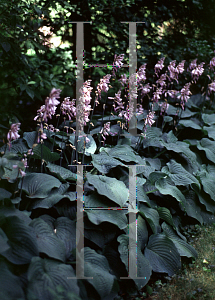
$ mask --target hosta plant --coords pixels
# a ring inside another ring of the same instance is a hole
[[[34,117],[38,128],[32,132],[19,133],[20,123],[12,123],[6,138],[8,142],[1,147],[0,170],[0,259],[1,267],[0,294],[2,299],[85,299],[123,299],[123,295],[134,294],[148,283],[153,273],[159,273],[171,276],[179,271],[183,258],[196,258],[198,254],[194,248],[188,244],[182,230],[183,225],[199,223],[206,224],[215,222],[215,190],[214,185],[215,165],[215,118],[213,96],[215,85],[213,79],[214,57],[208,67],[196,60],[187,65],[185,61],[178,64],[173,60],[166,68],[164,57],[155,66],[155,76],[147,82],[146,65],[141,66],[136,74],[130,78],[124,73],[119,80],[119,91],[112,97],[106,97],[111,87],[111,78],[116,81],[116,75],[122,64],[123,55],[115,56],[113,73],[105,75],[97,87],[93,107],[91,107],[91,92],[90,81],[86,81],[81,91],[82,95],[75,107],[75,99],[66,98],[60,103],[60,90],[54,88]],[[137,278],[127,279],[129,267],[129,165],[135,165],[136,188],[137,262]],[[76,227],[77,219],[77,165],[83,165],[84,215],[84,259],[82,265],[86,279],[76,278],[76,255],[80,234]],[[199,84],[199,77],[205,73],[209,79],[198,94],[191,95],[191,90]],[[136,122],[138,137],[129,133],[129,119],[132,113]],[[93,114],[95,107],[100,104],[104,107],[102,116]],[[79,110],[80,135],[76,136],[76,116]],[[105,107],[111,100],[113,105],[111,111],[105,112]],[[135,98],[138,103],[135,116],[132,109]],[[184,75],[191,80],[181,86],[180,82],[184,81]],[[50,123],[54,118],[58,119],[56,128]],[[131,89],[135,81],[138,89]]]

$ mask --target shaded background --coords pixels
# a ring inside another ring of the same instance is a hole
[[[146,0],[86,1],[68,1],[63,0],[41,1],[36,0],[32,1],[16,0],[12,1],[0,0],[0,116],[1,136],[4,137],[11,123],[20,121],[22,131],[29,131],[35,129],[36,123],[33,119],[37,110],[44,102],[52,87],[60,88],[62,92],[62,99],[68,96],[75,99],[76,73],[76,25],[68,22],[75,21],[92,21],[92,25],[84,23],[84,39],[85,47],[84,59],[85,63],[113,64],[114,54],[125,53],[124,63],[128,63],[129,25],[120,23],[120,21],[137,21],[146,23],[137,25],[137,50],[138,68],[142,63],[147,63],[147,75],[150,81],[154,72],[154,66],[161,57],[166,56],[166,62],[173,60],[182,61],[198,58],[198,62],[209,62],[214,53],[215,45],[214,20],[215,10],[215,0],[183,0],[179,1],[164,0],[150,1]],[[83,80],[92,79],[91,85],[95,88],[101,77],[112,71],[105,68],[85,68]],[[109,97],[115,94],[117,87],[109,92]],[[120,73],[128,72],[125,67]]]

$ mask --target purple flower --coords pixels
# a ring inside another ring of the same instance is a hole
[[[110,134],[108,133],[110,130],[110,122],[106,122],[108,123],[105,123],[103,128],[102,128],[100,132],[104,140],[106,140],[105,135],[106,135]]]
[[[153,93],[153,102],[157,103],[159,101],[160,97],[161,96],[163,91],[161,86],[160,88],[156,88],[158,89]]]
[[[205,63],[203,62],[196,67],[196,68],[191,71],[192,76],[195,83],[198,79],[200,75],[201,76],[203,74],[204,70],[203,66]]]
[[[20,129],[20,127],[21,123],[15,123],[11,125],[11,129],[9,131],[7,135],[7,139],[9,142],[10,145],[11,143],[11,141],[14,140],[18,139],[21,136],[18,133],[18,132]]]
[[[127,82],[127,78],[126,74],[121,75],[121,78],[119,80],[121,83],[123,87]]]
[[[145,85],[140,87],[141,93],[142,97],[143,96],[147,95],[150,91],[150,90],[152,87],[151,88],[149,83],[148,83]]]
[[[210,62],[210,69],[212,69],[213,70],[215,66],[215,57],[213,57]]]
[[[60,109],[61,109],[63,115],[68,115],[69,120],[71,120],[71,118],[76,116],[76,107],[74,106],[76,99],[74,99],[71,101],[70,102],[70,97],[67,97],[63,99],[65,100],[61,103],[61,105]]]
[[[124,58],[124,54],[120,54],[118,57],[115,53],[114,58],[113,66],[114,64],[113,71],[113,76],[115,76],[115,72],[117,72],[117,67],[120,68],[121,68],[123,64],[122,61]]]
[[[60,95],[61,91],[62,90],[53,88],[50,93],[49,97],[47,97],[45,101],[45,105],[42,105],[38,111],[37,109],[37,116],[33,119],[35,120],[40,119],[40,122],[44,122],[43,121],[47,122],[49,117],[51,119],[52,119],[52,115],[55,115],[56,107],[60,102],[56,99],[60,98]]]
[[[137,103],[139,104],[137,104],[138,108],[136,108],[136,114],[138,115],[143,114],[144,110],[141,104]]]
[[[158,105],[161,106],[161,111],[160,115],[163,115],[161,114],[167,112],[169,105],[167,102],[164,102]]]
[[[109,89],[108,83],[109,84],[110,82],[109,81],[111,77],[111,76],[112,75],[108,74],[104,76],[103,79],[100,79],[100,83],[97,85],[96,98],[96,107],[98,103],[98,98],[101,99],[101,92],[103,91],[107,93]]]
[[[189,95],[191,94],[191,91],[189,90],[191,83],[186,83],[184,87],[181,89],[180,94],[178,97],[181,101],[181,105],[183,110],[184,110],[184,105],[190,97]]]
[[[160,77],[156,82],[158,85],[159,83],[161,87],[162,87],[166,86],[166,82],[165,81],[167,76],[166,73],[164,75],[163,73]]]
[[[167,95],[167,94],[172,98],[176,98],[176,96],[178,93],[178,91],[176,90],[168,90],[165,94],[165,98]]]
[[[165,58],[161,58],[155,66],[154,69],[155,69],[155,73],[158,77],[158,73],[164,68],[164,62]]]
[[[145,64],[141,66],[140,67],[137,73],[137,83],[140,83],[140,81],[145,81],[146,79],[146,73],[145,71],[147,64]]]
[[[188,71],[189,70],[191,71],[197,67],[197,59],[194,60],[190,63]]]
[[[215,81],[211,82],[213,83],[208,84],[208,93],[210,96],[211,92],[215,92]]]
[[[176,79],[177,69],[175,68],[176,62],[175,60],[171,62],[170,63],[168,67],[168,68],[170,75],[169,74],[170,79],[174,79],[172,80]]]
[[[179,73],[183,73],[184,71],[184,65],[186,61],[184,60],[181,62],[180,62],[176,68],[178,72]]]
[[[79,121],[81,125],[81,129],[83,132],[83,128],[86,124],[86,122],[90,121],[89,118],[90,112],[92,109],[90,105],[91,99],[92,99],[90,95],[91,91],[94,88],[90,87],[90,81],[92,80],[86,80],[88,81],[84,82],[84,86],[79,90],[82,94],[80,98],[79,99],[79,103],[77,106],[76,110],[80,111],[79,112]]]
[[[151,128],[151,125],[156,121],[153,120],[155,112],[153,111],[154,112],[149,112],[149,114],[145,120],[145,127],[148,123]]]
[[[116,108],[115,102],[113,105],[115,113],[117,110],[122,110],[124,107],[124,101],[122,104],[122,99],[120,98],[121,96],[121,91],[118,91],[118,93],[116,93],[114,98],[112,97],[108,97],[108,99],[115,99],[113,100],[117,103],[118,107]]]

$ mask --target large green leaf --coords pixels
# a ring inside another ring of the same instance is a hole
[[[168,238],[172,240],[176,247],[181,257],[182,256],[197,258],[197,256],[198,256],[196,251],[193,247],[177,236],[172,228],[164,222],[163,222],[161,226],[165,234]]]
[[[189,145],[188,144],[184,142],[178,141],[174,143],[167,143],[163,141],[161,141],[165,148],[170,151],[170,150],[175,152],[177,153],[181,153],[187,156],[190,160],[192,164],[196,165],[197,163],[197,161],[196,154],[189,149]]]
[[[181,114],[181,118],[188,118],[193,116],[198,112],[194,112],[190,111],[186,106],[185,110],[183,110]]]
[[[102,153],[92,155],[92,163],[93,165],[100,173],[107,174],[110,170],[111,169],[119,165],[127,167],[123,163],[118,160],[114,158],[104,151],[100,152]]]
[[[76,174],[65,168],[49,162],[46,167],[51,171],[51,172],[56,174],[60,180],[69,180],[76,181],[77,179],[77,174]]]
[[[84,195],[84,207],[87,208],[104,208],[113,207],[117,207],[116,203],[99,194],[96,191],[88,195]]]
[[[179,124],[184,126],[185,127],[189,127],[194,129],[201,130],[202,128],[197,124],[193,121],[191,120],[181,120],[180,119]]]
[[[143,250],[147,244],[148,238],[148,230],[146,224],[146,223],[143,217],[139,214],[137,218],[137,244],[141,250]]]
[[[175,227],[173,219],[169,209],[165,207],[158,207],[157,210],[160,218],[167,222],[168,223],[172,226]]]
[[[9,152],[9,148],[8,146],[5,152],[5,154],[8,154],[10,152],[17,153],[21,153],[21,154],[25,153],[29,150],[26,144],[23,140],[24,139],[20,138],[17,140],[13,141]]]
[[[84,275],[87,277],[93,277],[93,279],[89,280],[90,285],[91,283],[103,300],[105,296],[106,296],[110,294],[113,287],[115,276],[109,273],[109,265],[108,261],[105,256],[99,254],[94,250],[88,247],[84,247],[84,262],[85,260],[84,269]]]
[[[215,126],[211,126],[207,127],[209,126],[205,126],[204,125],[203,130],[206,130],[208,134],[208,137],[213,138],[211,139],[215,140]]]
[[[37,143],[37,139],[38,133],[35,131],[31,131],[33,132],[24,132],[23,135],[23,139],[26,140],[27,143],[29,148],[32,148],[35,143]]]
[[[203,122],[209,125],[214,125],[215,123],[215,114],[204,114],[204,113],[200,116],[202,116],[202,120],[205,121]]]
[[[21,281],[18,277],[11,273],[6,264],[4,261],[0,261],[0,271],[1,269],[0,276],[0,299],[11,300],[15,300],[13,299],[20,300],[26,300],[24,292],[21,286]]]
[[[175,186],[174,186],[169,178],[161,178],[155,182],[155,186],[159,191],[161,194],[166,195],[170,195],[176,199],[178,201],[184,206],[184,204],[186,201],[185,197],[184,196],[180,190]]]
[[[10,198],[12,194],[8,191],[2,188],[0,188],[0,200],[2,200],[6,198]]]
[[[143,202],[147,203],[151,208],[152,206],[152,205],[151,201],[145,192],[144,187],[142,185],[138,185],[136,186],[137,196],[137,201],[139,202]]]
[[[38,159],[42,159],[46,162],[51,162],[56,161],[60,159],[60,155],[59,154],[55,152],[51,152],[51,151],[48,147],[43,144],[39,144],[33,148],[33,153],[32,157]]]
[[[71,252],[75,247],[76,249],[76,221],[73,221],[66,217],[59,217],[55,219],[48,215],[42,215],[40,218],[42,219],[51,227],[52,233],[55,233],[55,236],[64,243],[66,251],[66,255],[67,259],[71,254]],[[77,237],[77,241],[78,239],[80,237]]]
[[[140,202],[139,212],[147,221],[149,224],[153,232],[154,233],[158,233],[156,232],[160,231],[159,219],[159,215],[156,209],[150,208],[145,205],[141,203]]]
[[[46,198],[53,188],[59,188],[61,184],[59,180],[52,176],[47,174],[41,173],[31,173],[33,174],[26,175],[23,180],[22,187],[20,182],[19,188],[22,188],[27,193],[29,198]]]
[[[0,222],[2,230],[3,230],[7,237],[10,248],[0,254],[11,262],[18,265],[26,264],[30,263],[32,257],[39,255],[36,237],[34,230],[32,228],[25,224],[25,222],[16,216],[10,216],[2,218]]]
[[[56,234],[52,228],[41,218],[35,218],[30,224],[30,226],[35,229],[36,234],[39,252],[40,252],[44,253],[50,257],[61,261],[64,262],[66,261],[66,251],[64,243],[56,236]]]
[[[169,277],[173,275],[179,271],[181,267],[181,261],[180,256],[174,243],[163,233],[160,234],[154,234],[149,237],[149,241],[147,246],[144,251],[144,254],[150,263],[154,272],[168,273]]]
[[[200,150],[204,150],[208,159],[214,163],[215,163],[215,141],[211,141],[210,139],[206,138],[202,138],[200,142],[198,140],[197,143],[197,148]]]
[[[195,175],[199,176],[201,182],[203,186],[204,191],[208,194],[210,195],[211,199],[213,199],[215,202],[215,182],[214,177],[215,175],[214,166],[207,166],[207,169],[205,169],[205,165],[203,165],[202,170],[201,170]]]
[[[83,131],[80,131],[80,136],[78,136],[78,143],[77,150],[79,153],[83,153],[83,152],[86,154],[84,155],[90,156],[90,155],[95,153],[97,148],[96,142],[95,141],[91,135],[87,135],[87,138],[91,141],[86,142],[86,137],[83,136],[86,135]],[[69,140],[75,147],[75,133],[71,135],[70,134]],[[85,153],[84,151],[84,145],[85,143]],[[83,137],[80,137],[81,136]]]
[[[148,282],[151,276],[152,272],[152,268],[148,260],[143,254],[140,248],[140,247],[137,246],[137,248],[135,252],[133,251],[135,256],[136,257],[132,259],[137,259],[137,277],[141,278],[139,279],[132,278],[135,282],[138,287],[138,289],[140,289],[145,286]],[[116,240],[120,243],[118,247],[120,255],[122,261],[125,265],[128,272],[129,272],[129,264],[128,260],[129,256],[128,249],[129,242],[129,238],[127,235],[121,234]],[[137,250],[137,254],[136,256],[136,252]]]
[[[98,193],[105,196],[110,199],[116,203],[121,207],[123,207],[128,199],[128,190],[123,182],[118,180],[114,178],[109,177],[100,175],[93,175],[89,173],[87,173],[87,179],[89,182],[91,184],[97,189]]]
[[[175,184],[176,186],[179,185],[183,185],[181,186],[188,185],[194,183],[200,188],[200,184],[198,180],[191,174],[184,169],[181,165],[174,160],[169,160],[171,161],[167,163],[168,169],[166,166],[162,168],[162,172],[166,173]]]
[[[57,203],[64,198],[68,198],[70,199],[71,195],[69,196],[68,194],[64,194],[67,190],[69,187],[69,183],[65,183],[67,184],[61,184],[61,185],[58,189],[54,189],[54,190],[50,192],[49,196],[45,198],[33,201],[29,204],[28,209],[29,210],[35,209],[38,208],[45,208],[47,209],[52,207]],[[73,198],[75,202],[76,199],[76,192],[71,192],[69,193],[73,193]]]
[[[130,161],[138,162],[138,160],[135,154],[134,153],[132,148],[128,145],[117,145],[112,148],[101,148],[100,151],[104,151],[108,153],[110,156],[121,160],[127,162],[132,162]]]
[[[89,210],[85,210],[89,219],[93,224],[98,225],[102,223],[103,222],[108,222],[114,224],[120,228],[120,229],[124,229],[127,227],[127,223],[128,223],[126,215],[127,211],[125,210],[101,210],[97,209],[95,210],[91,209]]]
[[[63,289],[63,299],[76,299],[74,298],[70,298],[70,293],[74,293],[75,295],[79,295],[79,289],[73,268],[69,265],[64,264],[57,261],[45,258],[43,259],[39,257],[34,257],[32,260],[28,270],[28,281],[29,281],[27,289],[27,293],[28,299],[36,300],[53,300],[53,295],[52,291],[58,294],[58,299],[62,299],[59,294],[58,288],[56,287],[60,285]],[[74,279],[68,279],[72,277]]]

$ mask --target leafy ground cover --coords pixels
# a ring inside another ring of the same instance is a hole
[[[210,226],[204,226],[194,225],[184,227],[185,234],[188,238],[189,243],[194,246],[198,253],[198,258],[195,260],[190,260],[183,263],[183,267],[179,274],[175,275],[171,278],[163,278],[156,281],[152,284],[148,283],[148,284],[143,293],[142,299],[146,299],[146,298],[155,300],[162,299],[174,299],[178,300],[187,299],[215,299],[215,292],[214,288],[215,280],[215,227],[214,224]],[[141,297],[136,297],[132,299],[141,299]]]
[[[103,95],[109,91],[111,76],[116,81],[117,68],[121,66],[123,55],[114,58],[115,67],[112,74],[105,75],[98,85],[94,104],[91,115],[91,93],[90,80],[84,83],[78,105],[74,106],[75,99],[66,98],[61,102],[59,115],[56,107],[60,104],[60,90],[53,88],[45,103],[36,113],[37,130],[19,135],[20,123],[12,124],[7,134],[7,142],[1,147],[0,172],[0,262],[1,266],[0,279],[0,297],[6,299],[90,299],[127,299],[145,288],[149,294],[149,281],[164,276],[171,278],[180,271],[184,262],[198,258],[197,243],[192,246],[183,227],[190,225],[209,225],[215,223],[215,187],[214,183],[215,167],[215,110],[212,93],[215,89],[213,68],[215,64],[215,57],[211,60],[210,65],[203,69],[204,63],[197,64],[197,60],[186,66],[184,61],[176,65],[174,61],[166,67],[162,58],[155,67],[154,84],[146,83],[146,65],[141,66],[137,73],[129,78],[124,74],[118,82],[121,86],[116,96],[103,99]],[[104,107],[108,99],[113,102],[112,109],[101,116],[93,114],[96,102]],[[191,96],[191,85],[198,85],[198,78],[204,72],[207,79],[206,85],[201,87],[201,92]],[[130,272],[130,263],[133,259],[138,275],[126,280]],[[85,279],[76,276],[80,256]],[[179,79],[183,72],[192,81],[180,86]],[[132,115],[132,109],[136,96],[138,100],[137,116]],[[84,234],[84,247],[79,254],[77,247]],[[133,125],[137,127],[139,136],[129,133]],[[56,116],[58,120],[56,129],[49,121]],[[130,242],[135,242],[137,254],[130,249]],[[132,206],[131,198],[135,193],[136,189],[135,205]],[[74,131],[80,126],[77,136]],[[209,257],[205,257],[205,261],[210,263]],[[134,237],[128,234],[134,230]],[[83,212],[83,222],[79,222]],[[195,289],[187,292],[200,292]],[[138,85],[137,91],[135,81]]]

